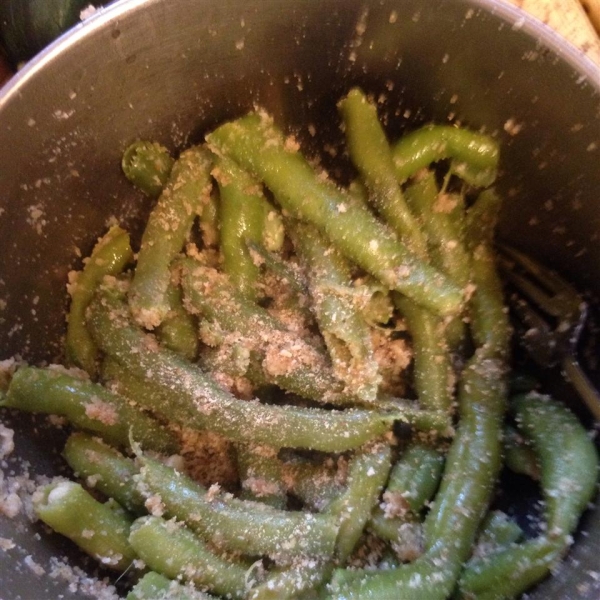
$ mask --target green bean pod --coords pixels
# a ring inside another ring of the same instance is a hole
[[[200,588],[231,598],[242,599],[246,596],[248,570],[247,566],[222,559],[212,553],[200,539],[180,524],[172,521],[167,521],[155,516],[148,516],[137,519],[130,528],[129,542],[142,560],[153,570],[170,579],[181,578],[192,583]]]
[[[408,447],[392,467],[384,496],[393,495],[397,502],[399,496],[406,505],[406,509],[415,515],[419,515],[433,496],[438,488],[443,473],[444,458],[443,454],[431,447],[415,442]]]
[[[181,259],[177,264],[181,270],[184,293],[188,308],[217,323],[221,329],[244,337],[245,344],[255,356],[246,375],[256,385],[271,383],[296,394],[323,403],[348,404],[357,399],[354,393],[345,391],[343,383],[336,378],[327,362],[327,358],[293,332],[287,331],[283,324],[273,317],[264,309],[240,294],[222,274],[202,266],[192,259]]]
[[[344,257],[328,244],[314,227],[298,222],[289,229],[297,250],[306,265],[309,276],[309,287],[316,319],[333,363],[334,373],[349,387],[353,388],[357,398],[366,403],[371,403],[375,400],[381,378],[378,372],[378,365],[374,357],[369,327],[354,302],[351,293],[344,293],[344,288],[350,289],[351,281],[351,269]]]
[[[170,282],[166,292],[166,300],[171,308],[159,326],[156,331],[157,337],[162,344],[167,348],[176,352],[190,361],[194,361],[198,355],[199,340],[198,329],[196,318],[187,311],[183,305],[183,295],[180,286]]]
[[[498,360],[486,358],[485,353],[477,353],[464,373],[459,395],[461,422],[446,461],[444,476],[433,506],[425,521],[426,541],[426,552],[414,562],[386,572],[336,571],[330,586],[331,598],[351,600],[373,600],[393,595],[404,600],[445,600],[454,588],[464,561],[468,558],[481,521],[486,512],[501,463],[500,431],[506,392],[503,380],[503,368]]]
[[[267,576],[266,580],[250,591],[248,600],[293,600],[299,598],[305,598],[307,594],[323,585],[331,575],[333,568],[330,562],[321,562],[317,560],[303,560],[286,568],[273,569]],[[313,597],[309,594],[308,598]]]
[[[97,348],[85,325],[85,312],[98,285],[106,275],[118,275],[128,263],[133,260],[133,253],[130,245],[129,234],[118,226],[114,226],[100,239],[94,248],[90,257],[76,279],[69,287],[71,297],[66,338],[66,356],[69,363],[74,364],[82,368],[92,377],[97,376]]]
[[[492,184],[496,176],[499,158],[499,147],[496,141],[488,136],[462,128],[438,125],[427,125],[402,137],[392,148],[392,153],[397,180],[404,182],[419,171],[435,162],[448,158],[453,159],[452,170],[468,183],[477,187],[486,187]]]
[[[464,572],[459,585],[464,598],[481,597],[497,600],[511,599],[548,575],[551,569],[566,551],[572,541],[570,536],[576,527],[580,517],[595,493],[598,476],[599,459],[597,451],[587,432],[574,415],[563,405],[546,396],[534,393],[513,399],[512,404],[519,429],[529,440],[540,462],[540,480],[545,502],[546,527],[543,534],[522,544],[513,546],[491,556],[490,560],[477,562]]]
[[[511,546],[523,537],[523,531],[516,522],[503,512],[498,510],[494,510],[489,513],[483,522],[476,543],[473,556],[470,561],[471,565],[475,561],[481,560],[486,557]]]
[[[437,316],[398,294],[393,294],[393,301],[402,313],[407,323],[407,327],[412,337],[414,360],[414,384],[420,404],[424,409],[448,412],[452,406],[454,379],[451,358],[444,334],[445,325]]]
[[[176,452],[179,444],[175,436],[154,419],[124,398],[112,393],[101,386],[69,375],[58,370],[29,367],[21,367],[14,374],[7,392],[0,401],[0,405],[33,413],[54,414],[66,417],[70,423],[87,431],[95,433],[111,444],[119,446],[129,446],[130,437],[145,448],[168,453]]]
[[[169,579],[154,571],[150,571],[143,576],[126,596],[126,600],[217,600],[214,596],[199,591],[183,585],[176,581]]]
[[[224,124],[206,137],[208,144],[215,153],[229,156],[254,175],[264,181],[271,190],[282,207],[292,216],[312,223],[346,256],[391,288],[402,292],[435,312],[450,314],[458,312],[462,304],[462,293],[439,272],[421,261],[410,251],[362,205],[340,190],[332,182],[320,179],[302,155],[293,148],[293,144],[286,143],[282,134],[266,117],[251,114],[236,121]]]
[[[288,490],[312,509],[322,511],[336,498],[342,495],[345,487],[336,479],[335,471],[320,463],[316,464],[311,462],[298,460],[294,462],[286,462],[282,464],[283,480]]]
[[[68,481],[61,481],[44,486],[38,490],[34,499],[34,509],[37,516],[54,530],[72,540],[85,552],[93,557],[105,566],[118,571],[123,571],[128,568],[137,555],[128,542],[128,537],[131,520],[121,508],[115,505],[114,501],[103,504],[96,500],[78,484]]]
[[[419,423],[427,414],[422,411],[399,408],[393,412],[383,412],[356,410],[333,411],[271,405],[239,400],[229,394],[198,368],[166,349],[157,347],[148,336],[131,322],[127,309],[118,293],[108,288],[103,288],[90,306],[89,317],[90,328],[100,348],[115,359],[144,385],[149,392],[136,399],[140,405],[166,415],[172,421],[187,427],[211,430],[237,442],[247,442],[279,447],[307,448],[329,452],[344,451],[358,446],[385,433],[396,419]],[[161,401],[158,406],[153,403],[157,400]]]
[[[246,245],[247,241],[262,244],[267,220],[278,220],[283,233],[280,217],[264,196],[261,184],[232,161],[225,158],[218,158],[212,173],[220,188],[220,246],[223,257],[223,269],[228,274],[232,284],[242,296],[252,299],[257,297],[256,283],[259,275],[259,268],[254,262]]]
[[[239,444],[237,448],[237,461],[242,489],[241,498],[261,502],[278,509],[284,509],[287,503],[287,498],[282,479],[282,465],[277,456],[277,450],[266,446],[248,445]]]
[[[504,449],[504,462],[505,466],[515,473],[528,476],[534,480],[539,480],[540,476],[540,469],[538,459],[534,450],[528,442],[513,428],[509,426],[505,426],[503,439]]]
[[[409,209],[397,179],[391,152],[385,133],[379,121],[376,107],[359,88],[354,88],[337,105],[344,119],[346,140],[351,159],[358,170],[369,192],[368,199],[372,201],[377,211],[391,226],[410,249],[419,256],[426,256],[427,252],[426,241],[418,222]]]
[[[123,155],[121,164],[124,174],[131,183],[147,195],[154,198],[159,196],[167,182],[175,161],[165,147],[155,142],[137,141],[127,147]]]
[[[150,215],[143,235],[135,272],[129,292],[129,301],[132,312],[137,322],[148,329],[153,329],[160,325],[171,309],[167,295],[167,291],[171,280],[170,263],[182,249],[197,214],[201,214],[204,206],[209,200],[210,188],[210,171],[212,160],[209,152],[204,147],[195,147],[183,152],[174,165],[167,184]]]
[[[335,519],[330,516],[279,510],[263,504],[217,495],[208,495],[204,488],[182,474],[145,456],[142,460],[141,479],[152,495],[159,496],[167,514],[183,521],[200,536],[223,548],[257,556],[264,555],[293,557],[298,555],[327,558],[333,555],[338,529]]]
[[[357,452],[350,462],[347,488],[343,495],[336,499],[325,509],[324,514],[335,515],[339,520],[340,528],[336,544],[336,556],[342,565],[351,554],[360,538],[383,489],[391,467],[391,450],[388,444],[377,444]]]
[[[139,469],[132,460],[127,458],[100,440],[84,433],[74,433],[68,438],[63,451],[63,457],[78,477],[85,479],[88,485],[101,492],[106,496],[113,499],[130,512],[136,514],[144,514],[145,510],[145,499],[139,490],[134,480],[134,476],[139,474]]]

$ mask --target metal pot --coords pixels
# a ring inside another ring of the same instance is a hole
[[[149,206],[123,179],[118,163],[125,145],[137,138],[154,138],[177,150],[200,138],[204,131],[259,104],[306,137],[306,123],[316,125],[320,145],[341,141],[335,102],[351,85],[358,84],[380,97],[389,110],[392,136],[425,121],[455,121],[496,134],[503,148],[500,188],[506,199],[501,226],[502,236],[559,269],[579,287],[600,293],[600,197],[600,72],[590,61],[545,27],[505,4],[489,0],[228,0],[122,0],[76,28],[35,59],[0,92],[0,277],[2,359],[18,353],[32,362],[60,357],[67,274],[90,250],[112,214],[136,232]],[[13,539],[17,547],[2,553],[0,565],[1,594],[4,599],[74,597],[62,579],[35,575],[22,561],[28,554],[48,572],[50,556],[68,554],[75,565],[82,560],[55,537],[47,537],[39,524],[1,518],[0,537]],[[597,557],[600,553],[600,509],[588,512],[576,543],[560,574],[541,585],[532,597],[548,599],[594,599],[600,597]],[[5,472],[21,468],[16,459],[31,460],[30,473],[60,473],[56,435],[30,416],[1,415],[16,428],[16,451],[7,461]]]

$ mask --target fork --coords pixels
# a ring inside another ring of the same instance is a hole
[[[574,288],[558,274],[518,250],[505,245],[498,245],[499,255],[499,267],[512,288],[509,298],[510,305],[514,313],[526,330],[522,338],[523,344],[531,357],[538,365],[548,368],[559,365],[596,420],[600,422],[600,394],[580,366],[578,358],[578,349],[580,337],[589,313],[588,305]]]

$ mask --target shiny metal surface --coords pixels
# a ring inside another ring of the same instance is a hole
[[[504,239],[544,260],[581,287],[600,293],[600,74],[597,68],[546,28],[523,17],[512,8],[487,0],[184,0],[124,0],[103,11],[47,50],[0,92],[0,300],[0,336],[3,359],[19,352],[30,360],[51,360],[60,355],[67,272],[89,251],[111,215],[137,230],[148,204],[127,185],[119,170],[120,154],[127,144],[137,138],[157,139],[175,150],[200,139],[204,130],[259,103],[311,144],[305,124],[317,126],[321,141],[339,142],[341,137],[334,103],[352,83],[380,96],[389,113],[391,135],[424,121],[450,119],[497,134],[503,145],[501,190],[507,198],[501,226]],[[69,592],[62,578],[37,577],[21,560],[29,554],[49,573],[49,557],[67,552],[56,536],[35,539],[43,528],[0,518],[0,537],[15,539],[18,547],[0,554],[1,598],[83,598],[81,591]],[[542,585],[532,597],[559,600],[600,598],[597,574],[600,549],[600,511],[587,514],[584,529],[560,575]],[[17,427],[17,455],[31,460],[31,473],[57,472],[57,449],[42,426],[39,436],[28,437],[31,418],[17,415],[11,422]],[[11,456],[7,470],[18,468]]]

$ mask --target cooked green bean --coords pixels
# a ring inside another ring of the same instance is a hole
[[[392,227],[408,247],[418,256],[426,256],[427,252],[425,237],[416,219],[407,205],[397,179],[391,152],[385,133],[379,121],[376,107],[359,88],[354,88],[337,105],[344,119],[347,144],[351,159],[358,170],[369,192],[368,199],[372,201],[377,211]]]
[[[521,431],[530,441],[539,459],[541,476],[541,484],[545,502],[546,527],[540,536],[495,554],[489,560],[477,562],[466,570],[461,578],[460,587],[463,596],[501,600],[513,598],[549,574],[551,568],[566,550],[572,541],[570,536],[595,492],[599,462],[597,450],[583,427],[572,413],[563,405],[547,397],[534,393],[514,399],[512,403],[515,410],[515,417]]]
[[[318,588],[328,580],[333,570],[331,563],[325,563],[312,559],[303,559],[302,561],[285,568],[274,569],[268,574],[267,579],[249,592],[248,600],[291,600],[299,598],[305,598],[304,594]]]
[[[127,595],[126,600],[217,600],[214,596],[196,590],[169,579],[154,571],[150,571],[143,576]]]
[[[199,216],[199,222],[202,235],[202,240],[206,248],[218,245],[219,241],[219,203],[220,205],[218,194],[213,190],[203,207],[201,214]]]
[[[419,514],[434,495],[440,483],[444,462],[443,454],[431,447],[415,442],[408,447],[392,467],[384,496],[384,500],[391,494],[395,503],[399,500],[398,495],[407,509],[415,515]]]
[[[334,470],[321,463],[315,463],[304,460],[297,460],[293,462],[286,462],[282,464],[283,480],[288,490],[296,496],[313,510],[321,511],[335,499],[344,492],[344,486],[338,481]]]
[[[284,509],[287,503],[286,495],[282,479],[282,465],[277,456],[277,450],[266,446],[259,446],[252,444],[247,445],[239,444],[237,448],[237,463],[242,489],[241,498],[261,502],[278,509]]]
[[[121,165],[124,173],[130,182],[150,197],[158,197],[167,182],[175,161],[164,146],[157,143],[145,141],[136,141],[127,148],[123,155]]]
[[[120,446],[129,446],[130,436],[145,448],[165,452],[176,452],[179,445],[174,435],[155,420],[123,397],[112,393],[101,386],[54,369],[43,369],[31,367],[21,367],[14,374],[6,394],[0,401],[0,406],[15,408],[29,412],[60,415],[76,426],[99,435],[109,443]]]
[[[199,343],[198,329],[195,317],[185,310],[183,303],[183,295],[180,286],[170,282],[166,292],[166,300],[170,306],[170,310],[156,330],[157,337],[162,344],[167,348],[177,353],[191,361],[195,360],[197,356]]]
[[[203,207],[209,200],[211,157],[204,147],[195,147],[183,152],[174,165],[167,183],[150,215],[142,240],[134,276],[129,292],[129,303],[135,318],[141,325],[151,330],[159,325],[170,311],[170,307],[167,296],[167,290],[171,280],[170,263],[181,250],[190,231],[196,215],[202,213]]]
[[[334,515],[339,519],[340,528],[336,545],[336,556],[342,565],[351,554],[360,538],[375,506],[388,477],[391,466],[391,450],[389,445],[380,443],[373,446],[367,447],[357,452],[350,462],[347,484],[347,488],[343,495],[333,501],[325,510],[325,514]]]
[[[68,438],[62,455],[78,477],[83,478],[89,486],[101,492],[106,496],[115,500],[126,509],[135,514],[141,514],[145,512],[145,499],[139,490],[133,478],[139,473],[139,469],[132,460],[125,457],[117,451],[100,440],[89,435],[81,433],[74,433]]]
[[[392,542],[396,545],[411,548],[413,554],[412,559],[416,558],[415,554],[419,555],[422,553],[423,537],[423,528],[421,523],[405,519],[407,516],[399,517],[387,517],[381,508],[376,507],[373,511],[367,527],[382,539]]]
[[[182,283],[188,308],[217,323],[222,330],[243,336],[245,344],[255,356],[246,375],[256,385],[267,383],[275,384],[285,390],[322,403],[345,404],[356,402],[355,392],[345,391],[343,382],[337,379],[327,363],[327,357],[306,342],[296,334],[286,330],[285,326],[272,316],[263,308],[246,298],[233,287],[226,277],[216,271],[200,266],[195,260],[187,258],[177,262],[182,274]]]
[[[232,440],[281,447],[307,448],[332,452],[344,451],[358,446],[385,433],[395,420],[414,421],[417,426],[430,425],[432,415],[423,411],[397,408],[393,413],[357,410],[333,411],[269,405],[239,400],[227,393],[198,368],[166,349],[157,348],[145,334],[132,323],[123,302],[114,290],[103,288],[90,306],[89,317],[90,328],[100,348],[115,359],[143,384],[150,392],[136,399],[141,405],[161,413],[167,412],[170,420],[184,426],[202,429],[208,428]],[[169,399],[168,406],[162,402],[158,406],[151,404],[156,398]],[[150,393],[155,389],[159,391],[160,395]]]
[[[128,543],[128,537],[131,520],[113,500],[103,504],[96,500],[78,484],[68,481],[61,481],[44,486],[37,491],[34,500],[34,509],[37,516],[54,530],[72,540],[85,552],[101,562],[105,566],[120,571],[127,569],[136,557],[135,552]]]
[[[463,293],[440,273],[417,258],[396,237],[377,221],[369,211],[329,181],[319,178],[302,155],[285,142],[284,135],[265,117],[251,114],[236,121],[224,124],[207,136],[208,144],[216,153],[229,156],[265,182],[283,208],[293,216],[313,223],[345,255],[391,288],[402,292],[435,312],[450,314],[460,311]]]
[[[449,158],[453,160],[452,169],[467,182],[477,187],[485,187],[492,184],[495,179],[499,160],[499,148],[497,142],[487,136],[466,129],[450,126],[428,125],[402,136],[392,149],[392,154],[398,180],[403,183],[423,168],[443,159]]]
[[[519,432],[510,426],[506,426],[504,430],[503,440],[504,448],[504,462],[505,466],[515,473],[529,476],[534,480],[539,480],[540,474],[539,462],[535,452],[529,443],[523,438]]]
[[[211,552],[203,542],[181,524],[164,520],[155,516],[148,516],[137,519],[130,528],[129,542],[142,560],[153,570],[170,579],[182,578],[203,589],[232,598],[245,599],[248,577],[248,566],[224,560]]]
[[[290,230],[297,252],[306,264],[306,269],[309,274],[309,285],[313,308],[316,319],[332,360],[335,373],[356,395],[362,402],[371,403],[376,398],[381,377],[378,372],[378,365],[374,357],[369,327],[358,310],[350,293],[343,294],[343,289],[351,286],[351,268],[345,259],[336,249],[332,248],[314,227],[297,221]]]
[[[243,296],[253,299],[257,296],[256,284],[259,274],[259,269],[252,259],[246,241],[262,244],[266,223],[269,218],[278,220],[281,225],[280,217],[264,196],[261,184],[232,161],[225,158],[217,158],[213,174],[218,183],[220,192],[220,246],[223,257],[223,270],[228,274],[232,284]]]
[[[141,479],[151,494],[159,497],[167,514],[176,517],[203,538],[226,549],[236,550],[248,555],[295,556],[300,555],[327,558],[333,554],[338,528],[335,519],[330,516],[279,510],[263,504],[207,493],[203,487],[175,470],[145,456],[142,460]]]
[[[523,531],[516,522],[503,512],[498,510],[494,510],[489,513],[481,525],[481,529],[476,542],[474,554],[470,562],[480,560],[494,553],[509,547],[523,537]]]
[[[414,383],[420,405],[425,409],[449,412],[453,401],[453,392],[454,379],[450,353],[448,349],[444,333],[444,324],[437,316],[398,294],[393,294],[393,300],[405,319],[412,339],[414,360]]]
[[[106,275],[118,275],[133,258],[128,232],[115,225],[99,240],[76,280],[69,285],[69,292],[71,297],[66,338],[66,356],[68,361],[84,369],[91,377],[95,377],[97,373],[97,348],[86,328],[85,321],[85,311],[91,300],[97,286]]]
[[[330,586],[333,598],[372,600],[386,597],[391,594],[404,600],[443,600],[451,594],[463,563],[469,556],[481,520],[487,510],[501,462],[500,430],[506,392],[503,383],[503,368],[498,360],[486,358],[486,353],[476,353],[462,379],[459,397],[461,419],[457,435],[450,449],[440,490],[437,495],[432,509],[426,518],[426,553],[412,563],[385,572],[337,571]]]

